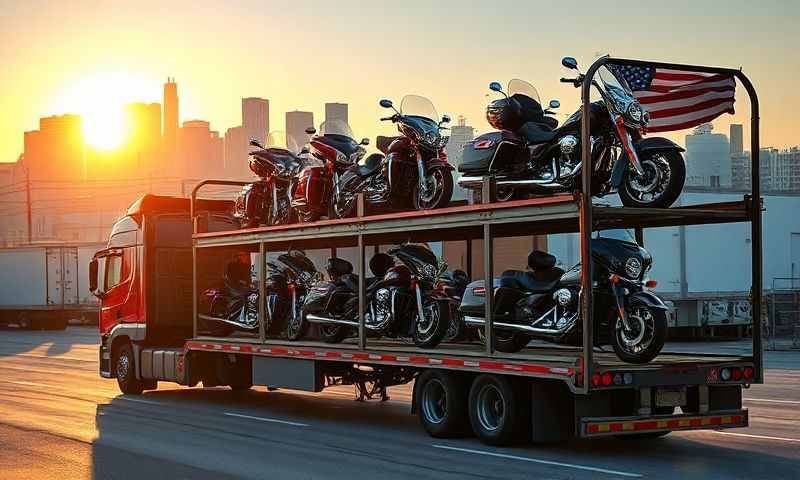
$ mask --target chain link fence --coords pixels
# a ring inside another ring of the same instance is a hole
[[[800,349],[800,278],[777,277],[772,280],[771,291],[764,296],[765,305],[762,309],[762,319],[763,335],[766,350],[777,350]]]

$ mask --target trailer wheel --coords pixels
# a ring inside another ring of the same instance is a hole
[[[140,380],[136,378],[135,371],[135,361],[132,349],[130,344],[126,342],[121,345],[117,348],[113,357],[114,372],[117,378],[118,384],[121,392],[125,394],[132,394],[136,395],[141,394],[144,389],[144,385]]]
[[[528,439],[530,432],[530,391],[523,382],[514,382],[505,376],[487,375],[481,375],[473,382],[469,396],[469,416],[473,431],[483,443],[491,445],[509,445]]]
[[[469,432],[469,423],[467,409],[467,393],[463,377],[456,374],[434,370],[427,370],[416,381],[416,393],[417,409],[423,427],[431,436],[441,438],[463,436]]]

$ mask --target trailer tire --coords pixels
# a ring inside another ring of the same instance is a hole
[[[144,385],[140,380],[136,378],[135,370],[136,366],[132,348],[129,342],[124,342],[115,349],[113,357],[113,367],[121,393],[136,395],[141,394],[144,389]]]
[[[442,438],[465,436],[470,430],[467,406],[467,391],[463,376],[453,373],[434,370],[426,370],[415,382],[417,409],[423,428],[433,437]]]
[[[505,376],[483,374],[477,377],[472,384],[469,395],[469,416],[473,431],[480,440],[484,443],[497,446],[510,445],[524,441],[529,440],[531,424],[530,419],[530,390],[525,382],[512,380]]]

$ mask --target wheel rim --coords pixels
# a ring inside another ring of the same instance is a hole
[[[435,170],[424,180],[426,184],[427,188],[424,190],[417,185],[416,190],[416,197],[417,209],[424,210],[435,208],[441,200],[444,190],[443,186],[444,182],[443,174],[440,169]]]
[[[639,355],[649,347],[653,340],[655,335],[655,320],[653,314],[648,308],[642,307],[636,307],[627,312],[630,330],[626,330],[621,318],[618,317],[616,323],[616,334],[619,347],[625,352],[632,355]]]
[[[124,381],[127,377],[130,369],[130,360],[127,353],[122,353],[119,357],[117,361],[116,369],[117,373],[117,378]]]
[[[497,190],[496,194],[496,198],[498,202],[503,202],[508,201],[512,199],[515,192],[513,188],[503,188]]]
[[[495,431],[502,427],[505,420],[506,411],[504,398],[502,393],[498,387],[492,384],[482,386],[477,396],[477,418],[482,428],[488,431]]]
[[[446,401],[446,391],[440,380],[436,379],[431,379],[425,385],[422,400],[422,412],[426,419],[430,423],[439,424],[444,420],[447,414]]]
[[[438,304],[434,302],[422,308],[424,317],[421,320],[417,314],[416,331],[418,339],[422,341],[426,341],[430,339],[437,330],[436,326],[437,326],[440,320],[440,314]]]
[[[656,154],[645,158],[641,163],[641,167],[644,173],[640,176],[633,173],[629,174],[625,183],[625,189],[630,196],[641,203],[654,203],[666,192],[672,176],[671,169],[669,163],[663,154]]]
[[[332,337],[336,336],[339,332],[340,326],[332,325],[321,325],[320,330],[323,334],[327,336]]]

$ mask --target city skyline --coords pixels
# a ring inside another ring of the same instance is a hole
[[[800,98],[790,95],[800,64],[789,46],[800,43],[800,33],[792,22],[800,10],[800,4],[785,2],[726,2],[710,22],[691,2],[680,0],[677,5],[645,6],[629,2],[612,12],[600,5],[586,4],[581,9],[507,1],[497,5],[480,5],[467,15],[452,4],[367,5],[342,2],[333,9],[318,5],[278,2],[226,5],[176,2],[169,10],[146,1],[134,6],[116,2],[100,5],[87,2],[48,5],[47,16],[38,8],[13,7],[15,22],[0,20],[0,51],[10,75],[4,75],[0,127],[0,161],[13,161],[22,149],[21,132],[34,129],[39,118],[66,113],[82,114],[88,125],[102,105],[160,101],[162,79],[171,74],[182,82],[180,122],[203,117],[222,132],[239,123],[238,99],[251,95],[270,97],[273,111],[306,110],[323,119],[323,103],[332,99],[350,104],[350,124],[358,137],[392,133],[392,127],[377,120],[384,113],[376,103],[383,96],[398,102],[406,92],[430,96],[440,113],[466,116],[478,131],[489,129],[483,120],[488,83],[517,77],[532,81],[545,101],[557,97],[563,104],[561,120],[578,107],[578,92],[557,80],[565,73],[558,63],[562,55],[574,55],[585,68],[599,51],[621,56],[742,67],[755,84],[762,99],[762,144],[785,148],[797,144],[798,121],[792,113],[800,107]],[[747,123],[748,107],[740,92],[736,115],[720,118],[718,128],[726,131],[728,123]],[[311,32],[285,46],[293,19],[306,18],[312,25]],[[594,23],[619,23],[626,27],[587,34]],[[395,46],[373,40],[402,33],[406,41]],[[566,21],[540,22],[533,31],[522,18],[558,18]],[[173,12],[179,11],[186,29],[177,34]],[[331,38],[337,38],[337,50],[328,52],[319,47]],[[652,29],[650,23],[654,15],[670,28]],[[313,61],[316,72],[329,72],[321,82],[319,74],[308,75],[308,64]],[[224,25],[270,25],[266,28],[228,28]],[[330,21],[319,21],[320,10],[331,14]],[[345,18],[357,21],[361,28],[353,30]],[[501,36],[491,32],[501,22],[504,26]],[[767,45],[772,55],[762,54]]]

